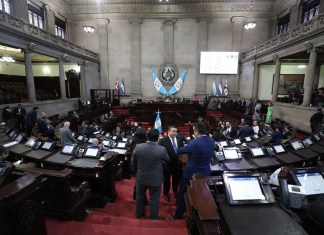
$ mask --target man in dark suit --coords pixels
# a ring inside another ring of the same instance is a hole
[[[147,143],[137,144],[133,152],[132,157],[131,164],[131,168],[136,175],[136,214],[137,218],[141,218],[145,214],[144,207],[144,197],[148,188],[150,196],[149,203],[149,210],[151,219],[163,219],[158,217],[159,209],[159,198],[161,191],[161,187],[163,180],[163,170],[162,161],[169,162],[169,157],[165,148],[157,144],[159,133],[157,129],[152,129],[147,132]]]
[[[80,131],[79,133],[84,136],[88,138],[92,138],[96,137],[94,135],[94,131],[95,131],[92,125],[90,125],[88,121],[83,121],[81,125]]]
[[[183,147],[183,142],[179,137],[177,132],[177,128],[174,126],[169,126],[168,130],[168,134],[167,136],[160,139],[159,144],[164,147],[165,147],[170,158],[170,161],[166,164],[164,166],[164,174],[163,191],[164,197],[168,202],[170,201],[170,197],[169,193],[170,189],[170,179],[172,175],[172,189],[176,198],[178,195],[178,188],[182,173],[181,165],[178,159],[177,150],[178,148]]]
[[[215,141],[207,135],[207,128],[205,124],[200,122],[194,124],[194,134],[197,138],[195,140],[191,140],[187,145],[183,147],[178,149],[178,154],[188,154],[188,161],[184,170],[184,172],[180,182],[179,193],[177,200],[177,204],[176,211],[174,216],[170,216],[170,219],[182,219],[184,213],[186,209],[184,196],[187,190],[187,186],[189,186],[193,175],[199,173],[205,176],[209,176],[211,172],[210,165],[211,160],[214,153],[215,147]]]
[[[310,121],[311,132],[313,133],[317,131],[319,128],[322,122],[323,117],[322,108],[317,108],[317,112],[311,116]]]
[[[17,130],[18,128],[19,132],[21,132],[25,131],[25,120],[26,112],[25,108],[23,108],[21,104],[18,104],[18,106],[14,108],[13,113],[14,118],[17,120]]]
[[[26,122],[27,136],[30,137],[31,135],[32,129],[37,122],[38,118],[37,120],[37,114],[39,110],[39,107],[36,106],[32,108],[34,109],[28,113],[25,120]]]
[[[251,121],[247,120],[244,127],[243,127],[238,131],[237,136],[242,141],[246,140],[245,139],[245,137],[252,136],[254,133],[254,129],[250,126],[250,122]]]
[[[236,132],[232,127],[231,123],[230,122],[226,122],[226,126],[225,137],[230,140],[234,140],[232,139],[236,138]]]

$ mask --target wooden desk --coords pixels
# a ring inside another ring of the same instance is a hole
[[[42,183],[39,175],[30,174],[26,174],[0,188],[0,235],[17,235],[21,234],[28,235],[46,235],[47,233],[40,199],[38,189]]]

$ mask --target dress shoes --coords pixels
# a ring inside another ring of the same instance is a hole
[[[168,194],[164,194],[164,197],[166,201],[170,202],[170,195]]]
[[[142,215],[136,214],[136,218],[139,219],[140,219],[145,216],[145,211],[142,212],[144,213],[140,214]]]

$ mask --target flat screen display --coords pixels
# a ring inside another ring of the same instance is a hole
[[[265,200],[265,196],[263,194],[257,177],[229,177],[227,182],[229,183],[231,193],[233,201],[234,200]]]
[[[240,145],[241,143],[240,139],[234,139],[234,143],[237,145]]]
[[[80,135],[81,136],[78,136],[77,140],[82,141],[84,137]]]
[[[88,140],[88,144],[89,142],[91,144],[93,140],[93,138],[89,138]]]
[[[86,152],[85,155],[85,156],[92,157],[96,157],[99,151],[99,148],[95,147],[96,148],[89,147]]]
[[[113,136],[112,139],[115,140],[117,139],[117,136]]]
[[[15,141],[20,142],[22,140],[23,136],[22,135],[18,135],[15,139]]]
[[[313,172],[311,173],[297,173],[296,176],[301,186],[304,188],[307,195],[320,194],[324,194],[324,180],[322,175],[318,172]]]
[[[236,149],[223,149],[224,157],[227,159],[238,159],[240,158]]]
[[[65,154],[72,154],[75,147],[75,145],[71,144],[66,144],[63,148],[61,152]]]
[[[43,143],[42,147],[43,148],[41,149],[50,150],[54,142],[50,141],[47,141]]]
[[[315,133],[314,137],[316,140],[317,141],[321,140],[320,136],[316,134]]]
[[[308,145],[312,145],[313,143],[310,138],[306,138],[305,140]]]
[[[237,74],[238,70],[238,65],[239,53],[237,52],[201,52],[200,59],[200,73],[203,74]]]
[[[258,139],[259,138],[258,134],[256,134],[252,137],[254,137],[254,139]]]
[[[105,146],[109,146],[110,142],[109,140],[103,140],[103,145]]]
[[[122,138],[122,141],[127,142],[128,140],[128,138]]]
[[[115,147],[120,148],[125,148],[126,146],[126,142],[118,142],[117,146]]]
[[[302,144],[298,141],[293,141],[295,142],[291,142],[291,146],[292,146],[294,150],[298,150],[303,148]]]
[[[11,138],[15,135],[15,131],[14,130],[9,133],[9,137]]]
[[[260,156],[264,156],[264,152],[263,152],[262,148],[258,147],[254,147],[249,149],[251,150],[253,156],[256,157]]]
[[[36,138],[32,138],[28,139],[28,141],[24,144],[30,147],[33,147],[34,146],[36,142]]]
[[[247,142],[251,142],[252,141],[251,137],[245,137],[245,141]]]
[[[281,153],[285,152],[285,150],[282,145],[273,145],[273,147],[276,153]]]
[[[219,142],[222,147],[224,147],[228,145],[227,141],[221,141]]]

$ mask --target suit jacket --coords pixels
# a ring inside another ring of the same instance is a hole
[[[31,111],[27,114],[25,121],[26,120],[27,129],[28,128],[32,129],[32,128],[37,122],[37,112],[33,110]]]
[[[170,168],[179,166],[178,154],[175,152],[171,141],[169,137],[170,136],[167,136],[160,139],[159,144],[160,145],[166,148],[166,150],[170,158],[170,160],[168,163],[168,165]],[[176,138],[178,150],[181,147],[183,147],[183,143],[177,135]]]
[[[194,140],[191,140],[187,145],[183,147],[178,149],[178,154],[182,154],[184,153],[188,154],[188,161],[184,170],[183,177],[188,180],[192,179],[193,174],[197,173],[201,173],[205,176],[209,176],[211,171],[210,167],[210,163],[215,149],[215,141],[211,138],[207,136],[202,136]]]
[[[147,186],[160,186],[164,179],[163,168],[162,161],[169,161],[169,157],[165,148],[153,142],[145,142],[147,143],[137,144],[133,152],[132,157],[131,164],[131,168],[136,174],[136,180],[139,184]]]
[[[247,125],[245,125],[245,126],[241,128],[238,132],[237,136],[242,140],[244,140],[245,137],[252,136],[254,134],[254,130],[251,126]]]
[[[76,143],[77,141],[72,135],[72,133],[70,129],[63,127],[61,128],[60,129],[60,135],[61,139],[60,141],[62,145],[68,144],[69,142],[69,144]]]
[[[25,118],[26,114],[26,112],[25,108],[21,108],[20,110],[20,114],[19,111],[18,107],[15,107],[13,111],[13,114],[16,119],[20,119]]]

